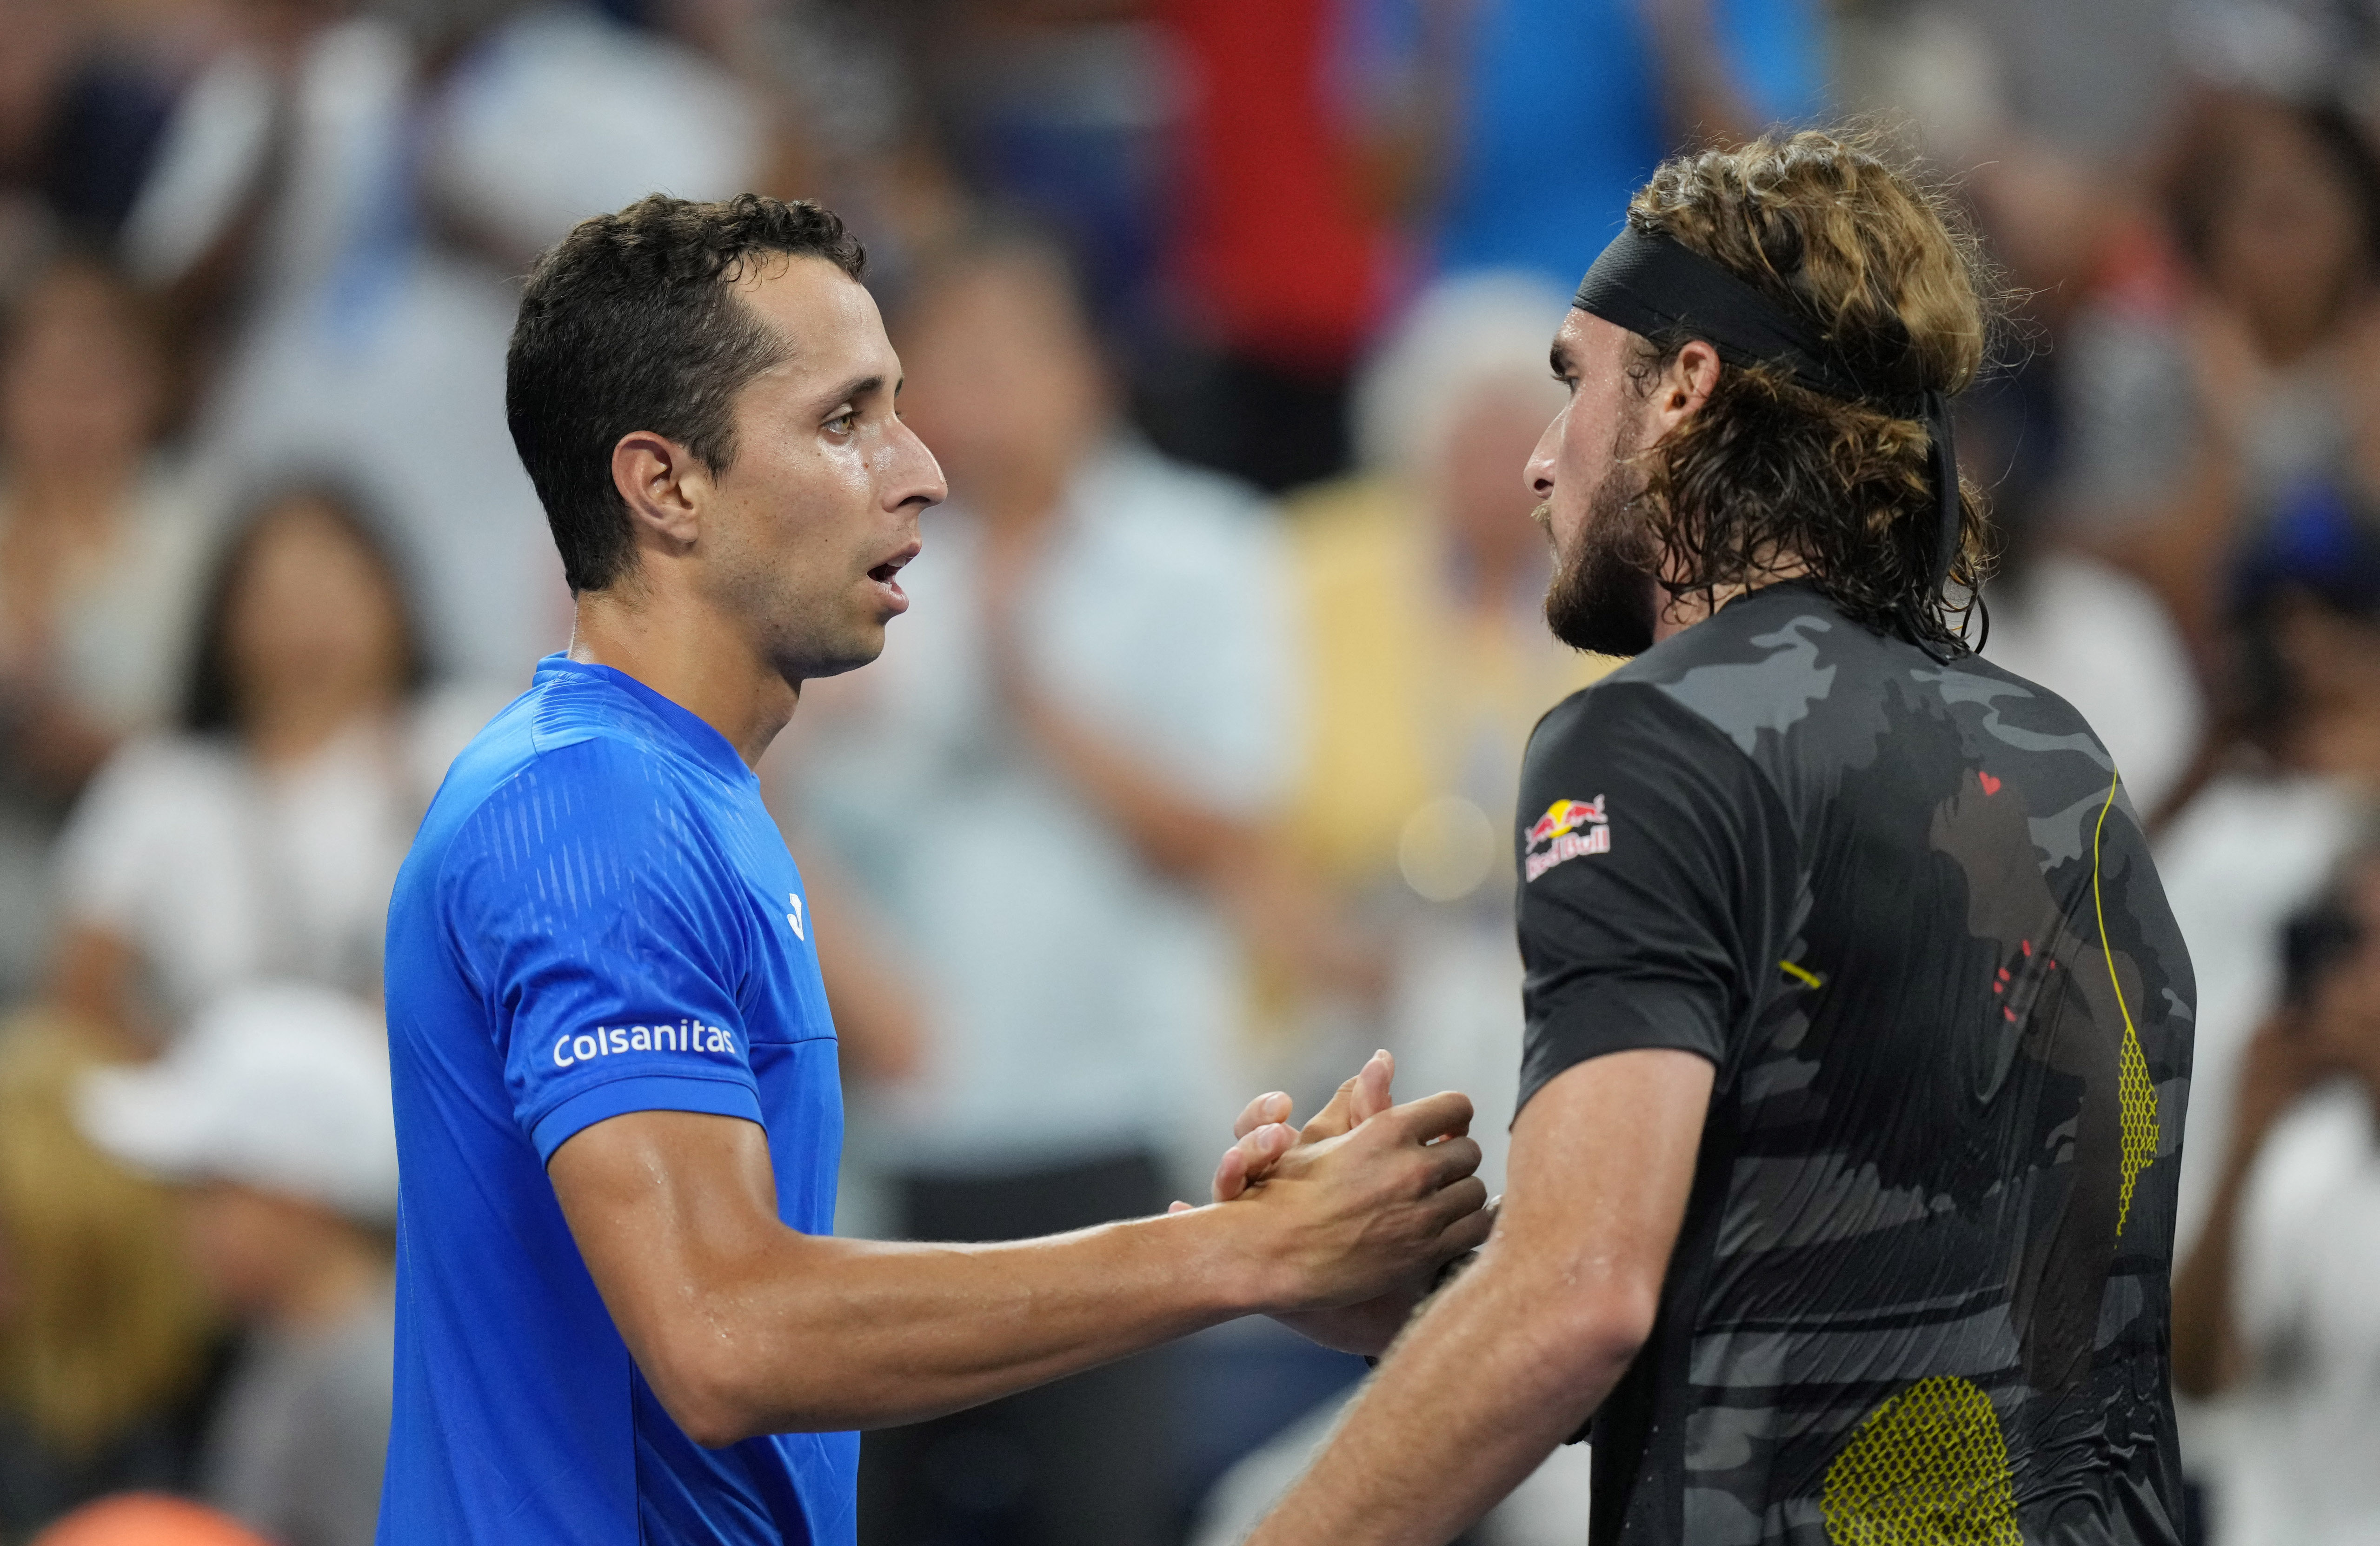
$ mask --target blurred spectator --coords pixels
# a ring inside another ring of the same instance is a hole
[[[1203,1191],[1216,1121],[1227,1124],[1244,987],[1239,953],[1215,895],[1232,887],[1284,781],[1291,730],[1286,559],[1264,509],[1236,485],[1165,462],[1131,438],[1060,259],[1029,238],[997,235],[972,241],[924,271],[894,330],[907,372],[907,413],[951,473],[952,507],[929,518],[923,555],[903,572],[914,605],[868,671],[806,689],[791,806],[898,934],[926,1033],[920,1074],[854,1113],[854,1151],[893,1176],[907,1233],[925,1238],[1008,1238],[1161,1210],[1177,1187],[1166,1161],[1186,1149]],[[862,1529],[886,1541],[994,1537],[1111,1545],[1167,1539],[1175,1507],[1168,1451],[1173,1400],[1163,1354],[1135,1359],[957,1417],[872,1437],[863,1452]],[[840,979],[829,983],[841,1016],[864,998]]]
[[[1191,344],[1187,359],[1168,359],[1147,383],[1151,410],[1170,448],[1276,492],[1339,472],[1348,464],[1348,372],[1387,306],[1391,254],[1380,163],[1396,152],[1370,144],[1342,80],[1345,0],[1172,0],[1158,8],[1184,75],[1175,201],[1167,260]]]
[[[1408,158],[1423,175],[1411,197],[1427,214],[1438,262],[1448,271],[1519,267],[1569,288],[1619,228],[1630,196],[1666,153],[1698,140],[1740,140],[1774,122],[1806,117],[1822,108],[1824,43],[1819,8],[1809,0],[1353,0],[1358,8],[1350,73],[1388,132],[1416,103],[1444,103],[1442,141]]]
[[[1328,1067],[1384,1043],[1399,1054],[1398,1086],[1409,1094],[1461,1088],[1479,1103],[1474,1130],[1487,1151],[1482,1175],[1495,1190],[1520,1063],[1519,964],[1511,942],[1512,802],[1528,732],[1546,710],[1609,668],[1611,662],[1580,655],[1550,638],[1541,610],[1549,570],[1545,534],[1532,520],[1523,466],[1563,398],[1545,362],[1568,297],[1532,276],[1506,274],[1450,279],[1429,293],[1365,372],[1356,401],[1361,474],[1309,492],[1288,505],[1307,655],[1305,758],[1286,834],[1373,943],[1386,977],[1353,1047],[1322,1051]]]
[[[2309,493],[2282,510],[2235,566],[2234,656],[2225,707],[2197,775],[2206,779],[2156,839],[2159,867],[2172,909],[2192,956],[2196,985],[2190,1121],[2180,1173],[2176,1236],[2182,1260],[2195,1248],[2215,1199],[2242,1090],[2249,1041],[2280,1000],[2281,974],[2273,943],[2283,919],[2311,898],[2362,830],[2380,785],[2380,537],[2334,493]],[[2255,1450],[2259,1418],[2235,1402],[2197,1400],[2178,1382],[2184,1462],[2193,1481],[2210,1491],[2219,1515],[2234,1460]]]
[[[208,1430],[200,1480],[207,1498],[284,1546],[370,1546],[374,1538],[392,1398],[395,1321],[392,1236],[396,1199],[396,1156],[383,1032],[377,1014],[346,997],[309,986],[272,984],[240,990],[212,1005],[154,1064],[90,1072],[79,1094],[78,1117],[88,1138],[127,1164],[178,1184],[182,1234],[199,1277],[248,1333]]]
[[[909,0],[908,38],[924,108],[939,121],[942,150],[960,179],[988,202],[1026,212],[1062,240],[1075,265],[1083,304],[1101,334],[1130,347],[1144,342],[1159,310],[1152,302],[1160,238],[1172,192],[1171,138],[1185,105],[1184,77],[1147,0]]]
[[[1973,633],[1988,659],[2058,694],[2079,710],[2113,755],[2137,810],[2153,821],[2180,790],[2203,748],[2207,727],[2196,663],[2161,598],[2140,579],[2081,548],[2055,523],[2043,483],[2055,456],[2054,375],[2046,359],[2026,361],[2014,375],[1991,382],[1961,406],[1958,449],[1971,474],[2000,475],[1991,493],[1991,514],[2002,545],[1985,597],[1988,621]],[[2035,450],[2027,441],[2052,443]]]
[[[2380,164],[2343,112],[2204,92],[2171,158],[2168,207],[2188,274],[2180,278],[2148,254],[2073,323],[2068,343],[2069,482],[2062,495],[2081,532],[2123,558],[2164,595],[2204,665],[2219,651],[2223,560],[2242,524],[2260,518],[2289,490],[2313,478],[2380,488],[2380,322],[2373,305],[2374,258],[2380,250]]]
[[[2310,899],[2358,834],[2380,789],[2380,525],[2332,493],[2311,489],[2289,505],[2237,563],[2235,706],[2226,714],[2213,774],[2158,837],[2158,869],[2193,961],[2197,987],[2191,1114],[2200,1134],[2228,1132],[2245,1046],[2279,998],[2280,976],[2270,944],[2282,919]],[[2176,1238],[2188,1248],[2208,1206],[2221,1153],[2220,1140],[2184,1147]]]
[[[129,289],[98,264],[75,258],[55,262],[20,296],[0,340],[0,1002],[21,997],[33,983],[47,939],[46,848],[68,803],[121,736],[159,724],[168,712],[203,554],[203,528],[180,480],[152,449],[164,385],[157,343]]]
[[[767,149],[761,106],[716,64],[671,41],[618,25],[589,6],[514,5],[497,7],[519,12],[475,38],[435,86],[428,177],[440,213],[456,224],[508,273],[518,273],[587,215],[615,210],[655,189],[702,200],[755,188]]]
[[[137,19],[108,14],[110,7],[68,0],[8,0],[0,6],[0,33],[10,40],[0,67],[0,270],[19,252],[23,239],[55,234],[97,245],[113,239],[152,156],[172,102],[172,71],[187,31],[159,6]]]
[[[2248,1414],[2226,1456],[2215,1519],[2225,1546],[2325,1546],[2371,1540],[2380,1514],[2380,1317],[2370,1287],[2380,1268],[2380,850],[2364,849],[2319,905],[2293,919],[2285,936],[2285,996],[2247,1049],[2228,1133],[2202,1132],[2196,1140],[2221,1152],[2221,1169],[2204,1229],[2175,1281],[2174,1370],[2177,1386],[2203,1396],[2235,1391]]]
[[[188,334],[201,388],[189,431],[193,462],[218,485],[237,486],[266,467],[335,465],[377,498],[395,519],[388,536],[420,583],[427,639],[439,666],[459,676],[523,684],[532,659],[564,637],[566,602],[533,494],[508,442],[502,408],[503,356],[515,302],[497,269],[439,244],[419,185],[424,160],[449,143],[428,107],[416,48],[394,22],[326,0],[254,0],[235,9],[245,29],[184,91],[124,229],[125,262],[144,283],[165,289]],[[468,31],[446,38],[448,58],[467,58]]]
[[[943,237],[964,212],[954,176],[935,133],[934,111],[943,97],[913,69],[902,44],[916,42],[922,6],[897,4],[860,7],[828,0],[669,0],[661,9],[674,31],[735,75],[771,122],[767,165],[755,190],[814,200],[834,209],[868,238],[869,283],[881,291],[897,290],[909,254]]]
[[[111,1497],[79,1509],[33,1538],[32,1546],[273,1546],[230,1518],[200,1504],[159,1494],[138,1493]]]
[[[205,596],[179,733],[129,742],[96,777],[58,844],[57,883],[62,915],[55,986],[62,1004],[141,1047],[237,983],[265,976],[295,977],[377,1000],[384,910],[396,869],[446,764],[493,706],[468,695],[419,696],[424,669],[406,592],[374,530],[349,498],[322,486],[299,485],[263,500],[229,542]]]
[[[78,39],[67,0],[0,0],[0,21],[10,45],[0,53],[0,263],[21,260],[51,233],[42,196],[50,128],[71,67]]]
[[[169,1196],[91,1149],[69,1114],[73,1090],[103,1055],[92,1039],[55,1015],[27,1012],[0,1026],[0,1247],[9,1284],[0,1313],[0,1536],[13,1540],[82,1501],[128,1488],[181,1490],[191,1482],[198,1430],[211,1385],[214,1321],[174,1241]]]
[[[2192,71],[2203,79],[2243,90],[2301,101],[2329,99],[2368,103],[2380,62],[2380,20],[2366,0],[2174,0],[2180,53]]]

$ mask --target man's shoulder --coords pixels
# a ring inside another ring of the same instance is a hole
[[[1791,596],[1761,590],[1633,657],[1548,709],[1529,739],[1532,755],[1560,755],[1572,748],[1600,748],[1618,738],[1644,738],[1667,744],[1682,755],[1716,736],[1752,754],[1760,722],[1775,722],[1783,704],[1827,694],[1836,676],[1831,664],[1818,664],[1818,639],[1852,626],[1815,593],[1796,588]]]
[[[613,696],[569,678],[540,682],[497,714],[455,758],[422,823],[413,859],[443,867],[461,851],[507,869],[545,868],[576,853],[602,854],[610,864],[655,857],[646,851],[700,819],[685,761]]]
[[[1787,583],[1760,590],[1724,606],[1714,616],[1663,641],[1586,691],[1647,687],[1715,729],[1756,761],[1778,755],[1790,743],[1820,755],[1835,745],[1846,756],[1864,756],[1883,729],[1883,700],[1934,700],[1952,709],[1974,705],[1993,723],[1993,733],[2012,745],[2054,749],[2096,748],[2096,737],[2080,713],[2055,693],[1972,652],[1938,659],[1900,637],[1876,631],[1846,615],[1811,584]]]
[[[1759,752],[1765,730],[1785,735],[1844,691],[1885,675],[1892,668],[1893,643],[1847,617],[1812,586],[1776,585],[1730,603],[1709,618],[1658,644],[1607,680],[1645,686],[1716,729],[1749,756]],[[1924,656],[1909,649],[1908,660],[1925,664]]]

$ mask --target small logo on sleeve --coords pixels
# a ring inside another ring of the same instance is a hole
[[[792,911],[785,914],[786,920],[797,939],[807,940],[804,908],[799,894],[787,894]]]
[[[564,1034],[551,1049],[554,1066],[564,1068],[611,1055],[653,1052],[697,1053],[735,1057],[737,1052],[729,1030],[689,1018],[674,1024],[597,1027],[592,1033]]]
[[[1529,830],[1524,867],[1525,881],[1533,882],[1551,868],[1580,856],[1607,853],[1610,851],[1610,832],[1604,796],[1598,795],[1593,801],[1557,799]]]

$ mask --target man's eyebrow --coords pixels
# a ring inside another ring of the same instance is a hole
[[[823,391],[810,400],[819,408],[833,408],[834,403],[851,403],[882,390],[886,381],[882,371],[869,371],[866,376],[854,376]]]
[[[818,400],[822,404],[830,405],[871,395],[885,388],[887,379],[880,371],[853,378],[840,384],[829,392],[820,394]]]

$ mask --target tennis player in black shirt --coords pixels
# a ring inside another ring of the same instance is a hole
[[[1546,716],[1529,748],[1515,834],[1528,1037],[1501,1220],[1477,1261],[1415,1318],[1326,1451],[1253,1539],[1259,1543],[1439,1543],[1453,1538],[1592,1418],[1592,1541],[1639,1546],[2175,1543],[2180,1501],[2167,1359],[2174,1188],[2190,1063],[2193,980],[2132,806],[2107,750],[2069,704],[1975,656],[1951,624],[1982,576],[1983,512],[1956,477],[1947,404],[1982,365],[1986,319],[1972,249],[1913,181],[1865,149],[1810,132],[1667,162],[1632,201],[1625,232],[1592,268],[1552,352],[1571,398],[1527,469],[1560,559],[1548,620],[1568,642],[1637,658]]]

